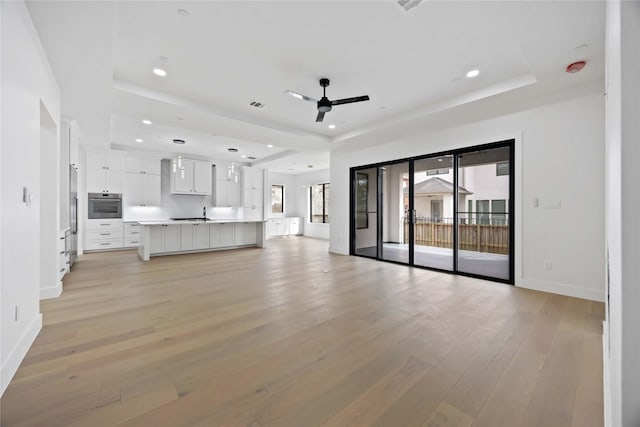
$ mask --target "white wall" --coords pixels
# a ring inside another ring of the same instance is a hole
[[[266,193],[269,197],[265,202],[268,214],[268,218],[293,217],[302,216],[298,211],[296,184],[296,179],[295,175],[278,173],[269,171],[267,181],[265,184],[267,190]],[[271,185],[284,185],[284,214],[271,213]]]
[[[328,183],[330,178],[329,170],[322,170],[296,176],[296,190],[297,212],[298,216],[303,217],[304,236],[329,240],[331,224],[313,223],[309,222],[309,187],[314,184]],[[333,222],[333,213],[337,211],[334,205],[330,205],[330,221]],[[333,186],[331,186],[331,192],[333,192]]]
[[[0,173],[2,209],[1,225],[0,298],[1,313],[0,356],[1,367],[0,394],[4,391],[41,327],[41,316],[39,312],[40,271],[39,267],[40,215],[40,101],[44,105],[55,122],[59,127],[60,107],[60,93],[30,17],[23,2],[1,2],[1,50],[2,64],[1,83],[2,123],[0,152],[2,152]],[[22,202],[22,188],[27,187],[34,199],[29,206]],[[17,306],[18,320],[14,320]]]
[[[608,255],[608,290],[607,319],[604,325],[603,351],[604,355],[605,426],[640,426],[640,336],[638,332],[640,299],[640,225],[637,220],[640,209],[640,194],[638,190],[640,179],[640,124],[638,120],[640,116],[640,82],[638,78],[640,67],[640,2],[610,1],[607,6],[606,53],[606,244]]]
[[[330,251],[347,255],[349,234],[349,167],[488,143],[512,138],[516,138],[516,162],[515,166],[516,186],[516,285],[536,289],[603,301],[604,248],[604,186],[603,101],[599,91],[562,102],[479,122],[424,134],[353,152],[338,150],[331,152],[332,215]],[[561,209],[544,209],[547,201],[561,201]],[[540,200],[540,207],[534,208],[531,203],[535,197]],[[545,262],[552,262],[552,271],[544,270]]]

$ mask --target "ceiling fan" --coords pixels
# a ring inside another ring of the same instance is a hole
[[[326,78],[321,78],[319,82],[320,86],[323,87],[323,97],[319,100],[306,96],[290,90],[285,91],[285,93],[294,97],[295,98],[316,103],[317,105],[318,113],[316,118],[316,122],[322,122],[324,117],[325,113],[331,111],[334,105],[338,105],[357,102],[367,101],[370,99],[368,95],[334,100],[329,100],[326,96],[326,87],[330,85],[330,80]]]

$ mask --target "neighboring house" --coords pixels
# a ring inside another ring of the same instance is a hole
[[[502,162],[461,168],[459,179],[459,211],[466,214],[467,223],[477,223],[501,225],[506,224],[509,205],[509,162]],[[426,221],[443,222],[451,221],[453,217],[453,175],[450,168],[415,172],[415,206],[417,218],[422,218]],[[408,178],[405,173],[403,179],[404,209],[408,210]]]

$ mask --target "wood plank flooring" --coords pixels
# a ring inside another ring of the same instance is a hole
[[[246,249],[154,258],[143,264],[134,251],[86,254],[66,279],[61,298],[42,302],[43,328],[1,400],[2,426],[333,426],[599,426],[603,425],[601,326],[604,304],[516,288],[511,286],[358,258],[328,254],[326,241],[298,237],[269,240],[267,249]]]

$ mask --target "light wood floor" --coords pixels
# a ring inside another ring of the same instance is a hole
[[[43,328],[2,399],[2,426],[296,426],[538,426],[601,426],[603,421],[601,322],[604,316],[602,304],[360,258],[327,254],[327,242],[302,237],[270,240],[268,249],[250,249],[155,258],[144,264],[133,251],[85,255],[66,280],[62,297],[42,303]]]

